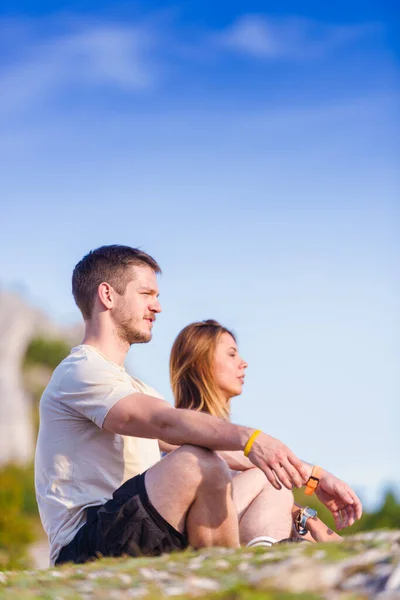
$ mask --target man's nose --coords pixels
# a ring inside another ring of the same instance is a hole
[[[152,304],[150,308],[152,312],[158,313],[162,312],[162,308],[160,303],[157,298]]]

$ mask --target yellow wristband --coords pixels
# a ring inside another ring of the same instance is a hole
[[[247,442],[244,449],[244,456],[248,457],[248,455],[256,438],[261,432],[261,430],[256,430],[250,437]]]

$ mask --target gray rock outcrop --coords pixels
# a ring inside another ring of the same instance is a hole
[[[37,336],[62,338],[70,342],[71,346],[79,340],[80,327],[64,328],[57,325],[39,310],[31,305],[19,295],[12,292],[0,291],[0,465],[12,462],[23,464],[32,460],[34,449],[34,429],[32,420],[31,399],[24,387],[22,372],[23,359],[29,344],[33,337]]]

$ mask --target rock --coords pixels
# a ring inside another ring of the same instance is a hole
[[[250,578],[250,582],[260,588],[267,588],[271,587],[292,591],[297,593],[308,592],[323,592],[334,587],[339,583],[341,576],[341,570],[339,566],[326,564],[313,563],[309,561],[303,561],[294,565],[292,561],[288,560],[282,563],[264,566],[261,570]]]
[[[398,564],[393,571],[388,579],[385,587],[385,591],[395,592],[400,592],[400,564]]]
[[[230,566],[228,561],[224,559],[219,559],[221,560],[217,560],[214,564],[215,568],[220,569],[226,569]]]
[[[217,581],[210,578],[190,577],[187,582],[190,589],[195,588],[202,591],[217,591],[220,589],[220,585]]]
[[[34,429],[31,411],[31,398],[23,386],[22,363],[29,343],[34,336],[52,337],[64,339],[73,344],[79,341],[81,327],[64,328],[55,324],[40,311],[32,306],[16,293],[0,291],[0,337],[1,341],[0,350],[0,465],[12,462],[24,464],[32,461],[34,449]]]

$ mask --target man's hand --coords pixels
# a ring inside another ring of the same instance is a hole
[[[292,489],[293,485],[299,488],[303,486],[307,482],[309,474],[307,468],[299,458],[284,444],[278,440],[264,433],[260,433],[255,440],[248,456],[252,463],[263,471],[271,485],[277,489],[281,489],[282,483],[287,489]]]
[[[349,486],[330,473],[324,472],[315,491],[318,498],[331,512],[334,517],[336,528],[340,530],[351,525],[362,516],[362,505],[360,500]]]

